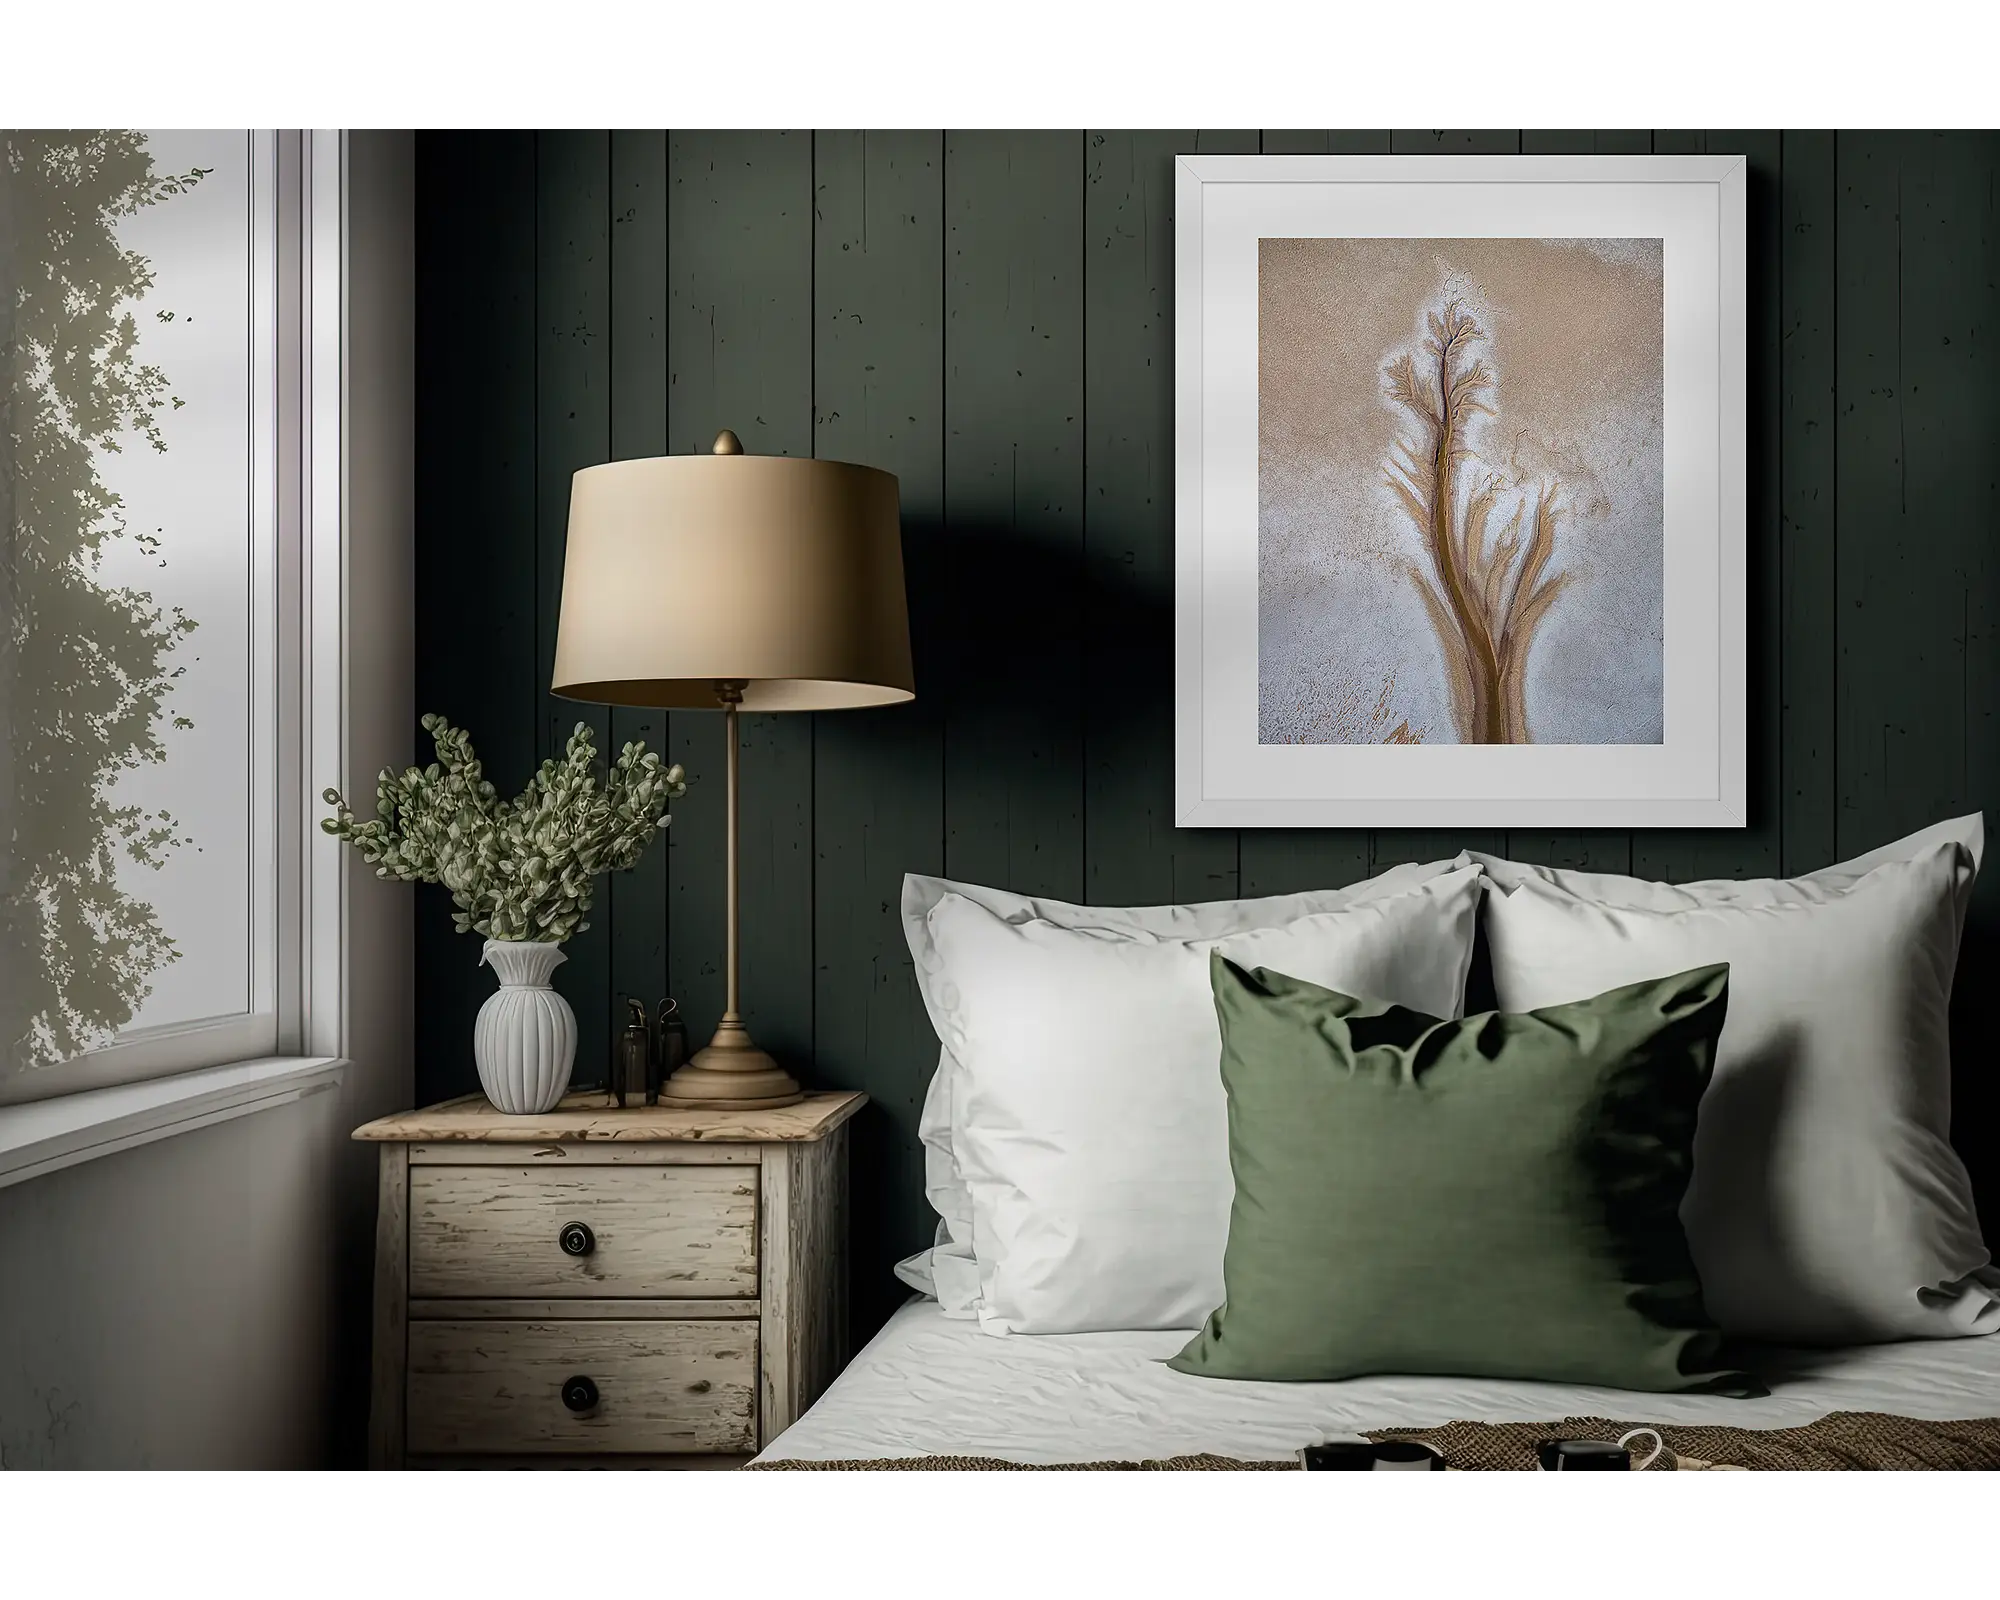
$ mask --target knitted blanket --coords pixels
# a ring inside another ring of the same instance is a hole
[[[1455,1421],[1437,1427],[1371,1430],[1369,1439],[1420,1439],[1441,1451],[1451,1469],[1480,1471],[1535,1470],[1535,1444],[1553,1438],[1615,1439],[1635,1427],[1649,1427],[1660,1435],[1668,1453],[1651,1469],[1828,1470],[2000,1470],[2000,1418],[1937,1422],[1869,1412],[1836,1412],[1799,1428],[1767,1429],[1661,1424],[1576,1416],[1546,1423],[1494,1423]],[[1239,1460],[1209,1453],[1140,1461],[1098,1461],[1039,1466],[971,1455],[849,1460],[776,1460],[751,1463],[745,1471],[1159,1471],[1298,1470],[1297,1460]]]

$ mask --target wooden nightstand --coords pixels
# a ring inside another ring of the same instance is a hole
[[[846,1125],[865,1095],[821,1092],[795,1106],[764,1112],[614,1109],[603,1095],[573,1095],[545,1116],[503,1116],[477,1095],[366,1124],[353,1137],[381,1143],[370,1465],[561,1464],[563,1457],[617,1457],[615,1465],[720,1466],[736,1464],[767,1444],[815,1400],[846,1359]]]

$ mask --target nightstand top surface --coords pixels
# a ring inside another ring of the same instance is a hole
[[[570,1094],[552,1111],[538,1115],[503,1115],[479,1093],[379,1119],[354,1131],[354,1139],[384,1142],[482,1141],[508,1143],[545,1143],[555,1141],[643,1143],[669,1141],[725,1143],[808,1142],[818,1140],[850,1118],[868,1099],[859,1092],[815,1092],[793,1106],[761,1111],[704,1110],[648,1106],[618,1109],[605,1093]]]

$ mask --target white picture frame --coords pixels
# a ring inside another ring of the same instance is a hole
[[[1746,162],[1741,156],[1186,156],[1176,158],[1176,372],[1175,821],[1187,827],[1744,827],[1746,812]],[[1657,744],[1260,744],[1258,722],[1258,239],[1263,238],[1640,238],[1663,240],[1663,735]]]

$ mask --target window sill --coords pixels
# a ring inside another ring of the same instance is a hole
[[[346,1063],[340,1058],[286,1057],[254,1060],[0,1108],[0,1189],[93,1159],[298,1100],[337,1084]]]

